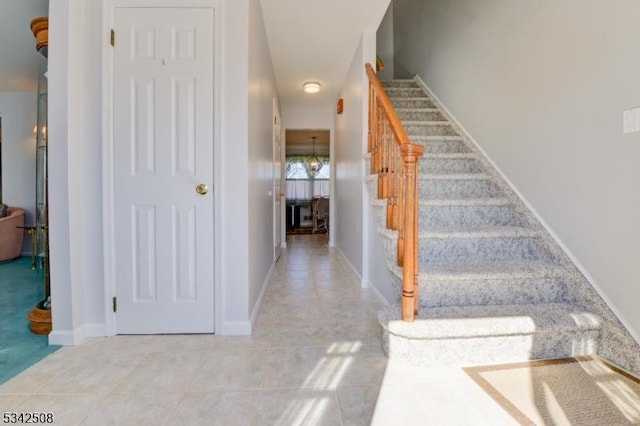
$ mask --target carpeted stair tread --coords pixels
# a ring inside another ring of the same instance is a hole
[[[419,266],[419,280],[432,281],[459,280],[486,280],[544,278],[558,278],[566,275],[566,269],[559,264],[547,261],[525,261],[519,260],[475,262],[430,262],[422,260]],[[402,277],[402,269],[396,265],[391,265],[391,270],[397,277]]]
[[[475,154],[469,152],[453,153],[427,153],[429,152],[423,154],[423,159],[434,159],[432,160],[441,159],[476,159]]]
[[[392,306],[379,311],[379,321],[391,334],[417,340],[500,336],[541,334],[549,332],[599,330],[601,322],[598,316],[572,305],[564,303],[555,304],[528,304],[477,306],[452,306],[421,309],[420,315],[412,322],[403,322],[401,318],[399,306]]]
[[[450,174],[452,173],[431,174],[428,173],[419,175],[419,180],[489,180],[491,179],[490,175],[483,173],[458,173]]]
[[[381,81],[382,85],[386,88],[395,87],[419,87],[418,83],[413,79],[394,79],[392,80],[383,80]]]
[[[391,86],[385,88],[385,90],[390,99],[405,98],[423,98],[427,99],[430,97],[419,87],[395,87]]]
[[[455,142],[462,142],[463,138],[458,135],[415,135],[410,137],[412,143],[440,142],[446,142],[444,141]]]
[[[489,226],[487,227],[428,227],[420,230],[419,236],[421,239],[430,238],[446,239],[463,238],[531,238],[541,235],[539,231],[524,227],[512,226]]]
[[[561,277],[566,274],[566,270],[560,265],[546,261],[530,261],[512,260],[510,261],[476,262],[442,262],[432,263],[425,261],[421,262],[419,272],[420,278],[424,278],[430,280],[465,279],[469,280],[492,279]]]
[[[434,200],[434,203],[421,203],[419,206],[419,228],[423,230],[431,228],[445,228],[460,227],[479,228],[502,226],[511,226],[530,227],[530,223],[517,211],[514,204],[499,199],[494,203],[471,203],[467,204],[451,202],[447,203],[446,201],[461,201],[459,200],[443,199],[445,200]]]
[[[419,199],[419,206],[509,206],[514,204],[509,198],[480,198],[458,199]]]
[[[447,118],[436,108],[397,108],[396,112],[398,116],[401,120],[414,121],[437,121],[448,122]]]
[[[427,97],[404,97],[402,98],[395,98],[391,99],[392,105],[396,108],[432,108],[436,106],[431,99]]]
[[[429,227],[425,229],[421,229],[419,235],[419,239],[438,239],[483,238],[533,238],[539,236],[540,232],[530,228],[515,226],[488,226],[486,227]],[[383,228],[379,232],[383,235],[389,238],[397,238],[397,232],[389,229]]]

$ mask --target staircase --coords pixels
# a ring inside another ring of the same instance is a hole
[[[420,312],[413,322],[402,322],[399,305],[385,308],[378,314],[383,330],[384,348],[389,357],[404,359],[423,365],[457,364],[466,365],[515,362],[536,359],[565,357],[603,353],[611,360],[632,370],[640,371],[640,349],[567,257],[475,146],[415,79],[382,82],[386,91],[412,143],[426,146],[419,164],[419,299]],[[376,200],[377,175],[370,175],[367,180],[371,200],[399,301],[403,273],[396,260],[397,232],[385,227],[386,200]],[[610,344],[611,336],[617,336],[621,352]]]

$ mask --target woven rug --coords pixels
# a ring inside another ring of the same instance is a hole
[[[640,380],[596,358],[585,357],[553,360],[536,361],[504,365],[465,368],[466,372],[496,401],[517,421],[524,425],[595,425],[600,426],[640,424]]]

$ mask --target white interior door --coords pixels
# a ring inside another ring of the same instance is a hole
[[[192,333],[212,333],[214,329],[214,306],[213,148],[213,90],[214,10],[205,8],[115,8],[114,85],[114,217],[117,312],[116,325],[118,334]]]
[[[273,179],[274,209],[273,213],[274,241],[274,261],[277,261],[281,255],[282,241],[282,209],[284,196],[284,192],[282,188],[282,166],[281,157],[282,153],[281,146],[281,121],[278,106],[274,98],[273,105],[274,118],[273,135],[273,142],[274,146],[273,155],[273,168],[274,166]]]

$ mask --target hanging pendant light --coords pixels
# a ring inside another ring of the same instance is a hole
[[[313,152],[311,157],[306,164],[308,173],[312,176],[315,177],[321,169],[323,165],[315,153],[315,146],[316,136],[312,136]]]

